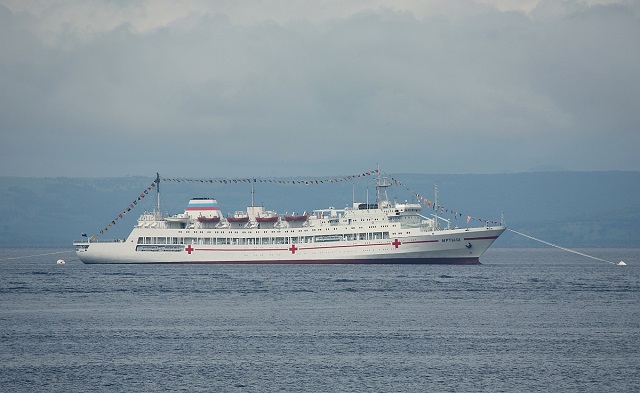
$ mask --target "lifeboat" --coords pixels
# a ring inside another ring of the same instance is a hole
[[[232,216],[227,216],[227,220],[228,222],[237,223],[242,223],[250,221],[249,220],[249,216],[245,213],[241,212],[237,212]]]
[[[292,221],[296,222],[301,221],[306,221],[308,218],[309,217],[307,213],[302,214],[304,215],[285,215],[285,221],[291,222]]]
[[[256,217],[256,219],[257,222],[266,223],[274,223],[278,221],[278,216],[260,216]]]
[[[190,221],[190,217],[188,214],[184,213],[182,214],[177,214],[169,217],[165,217],[165,220],[169,222],[187,223]]]
[[[196,219],[200,222],[203,223],[216,223],[220,222],[220,217],[216,216],[217,217],[206,217],[200,216]]]

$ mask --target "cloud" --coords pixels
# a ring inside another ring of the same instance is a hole
[[[212,172],[236,175],[259,172],[270,174],[338,173],[379,162],[396,171],[457,172],[493,172],[519,170],[548,163],[576,170],[613,169],[640,170],[633,146],[640,146],[637,132],[640,54],[634,48],[634,37],[639,36],[638,7],[629,4],[595,5],[564,1],[559,9],[550,2],[529,2],[526,10],[514,10],[514,3],[486,4],[471,2],[397,2],[392,9],[377,1],[326,3],[317,10],[309,6],[290,7],[290,2],[142,2],[86,2],[80,3],[54,2],[47,6],[12,4],[12,9],[0,6],[0,82],[2,86],[0,116],[3,175],[124,175],[160,171],[178,175],[211,176]],[[91,24],[85,17],[94,10]]]

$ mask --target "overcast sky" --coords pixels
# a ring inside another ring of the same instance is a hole
[[[189,177],[348,175],[380,166],[387,172],[460,173],[503,173],[550,167],[572,170],[640,170],[640,2],[629,0],[590,1],[562,0],[331,0],[327,1],[255,0],[44,1],[0,0],[0,176],[115,176],[160,174]]]

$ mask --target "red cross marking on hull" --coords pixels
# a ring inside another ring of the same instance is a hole
[[[395,246],[396,250],[398,247],[398,246],[402,244],[398,239],[395,239],[391,244]]]
[[[187,254],[191,254],[194,250],[191,245],[189,245],[185,248],[185,252],[186,251],[189,253]]]
[[[289,251],[293,252],[292,253],[292,254],[296,254],[294,253],[299,249],[294,245],[296,244],[292,244],[290,248],[289,247]]]

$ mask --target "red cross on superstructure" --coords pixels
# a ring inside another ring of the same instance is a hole
[[[188,254],[190,254],[196,249],[193,249],[191,245],[188,245],[185,249],[186,252],[187,250]]]
[[[298,249],[295,244],[292,244],[290,248],[288,250],[292,252],[292,254],[296,254],[295,253]]]
[[[402,244],[398,239],[395,239],[391,244],[395,246],[396,250],[398,247],[398,246]]]

